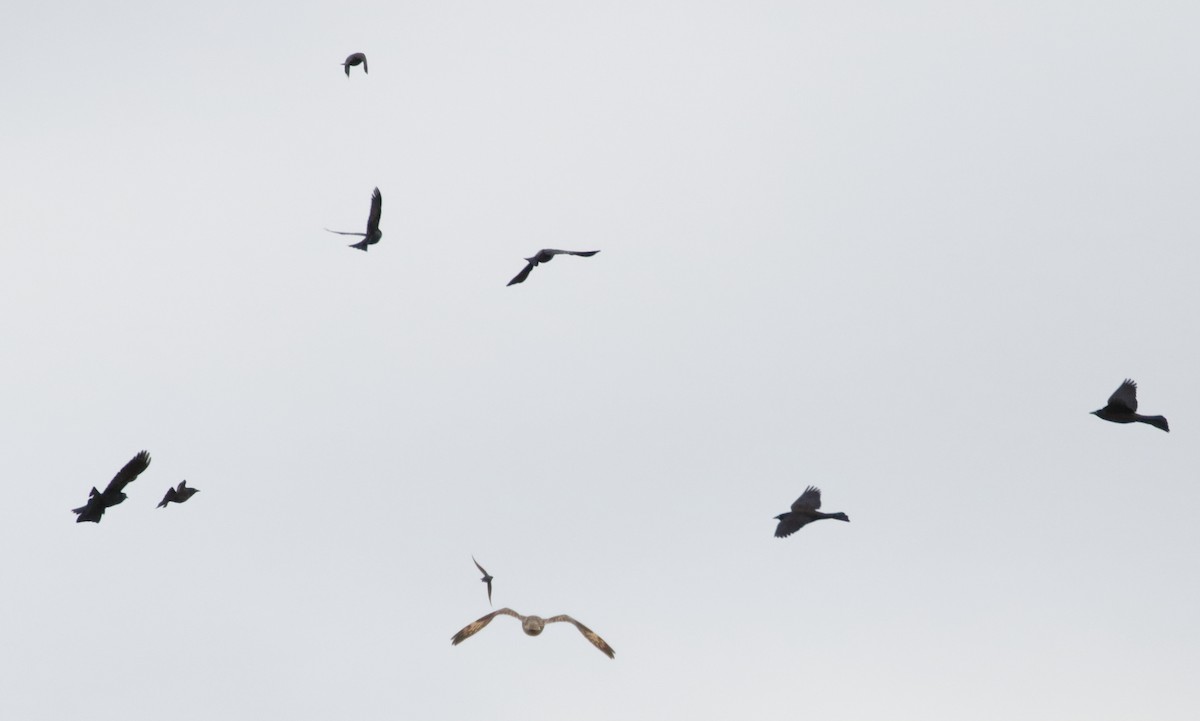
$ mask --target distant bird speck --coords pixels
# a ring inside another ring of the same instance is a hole
[[[198,489],[187,487],[185,479],[178,484],[177,488],[169,488],[162,500],[156,507],[163,508],[172,502],[177,503],[182,503],[186,501],[199,491]]]
[[[534,267],[540,264],[549,262],[556,255],[564,254],[585,257],[590,257],[600,252],[599,250],[587,251],[576,251],[552,249],[542,249],[532,257],[526,258],[527,264],[522,271],[509,281],[508,286],[521,283],[525,281]]]
[[[1128,423],[1139,422],[1151,425],[1169,433],[1169,426],[1166,418],[1160,415],[1154,416],[1147,416],[1136,413],[1138,406],[1136,395],[1137,385],[1133,380],[1126,379],[1110,397],[1106,406],[1091,413],[1103,419],[1115,423]]]
[[[567,615],[559,615],[545,619],[534,615],[524,616],[508,608],[501,608],[469,624],[452,637],[452,645],[456,645],[483,629],[498,615],[507,615],[520,619],[525,634],[531,636],[539,636],[547,623],[565,622],[573,624],[585,638],[610,658],[614,658],[615,652],[600,636],[582,624]]]
[[[74,513],[78,514],[76,522],[92,522],[99,523],[106,509],[125,501],[128,496],[123,492],[126,485],[134,480],[147,469],[151,459],[149,453],[143,450],[127,463],[113,478],[101,494],[94,486],[90,492],[89,498],[85,506],[73,509]]]
[[[849,522],[848,516],[843,512],[829,513],[823,513],[818,510],[821,505],[820,489],[810,485],[805,491],[791,506],[791,511],[774,517],[779,521],[774,537],[781,538],[787,537],[812,521],[829,518]]]
[[[343,64],[346,76],[350,77],[350,67],[361,64],[363,65],[364,73],[368,73],[367,59],[364,53],[356,52],[347,57]]]
[[[373,192],[366,233],[335,231],[325,228],[328,232],[345,235],[363,236],[363,240],[347,247],[357,248],[366,252],[369,245],[378,243],[382,236],[379,226],[381,214],[381,194],[377,186]]]
[[[481,573],[483,574],[481,581],[487,584],[487,593],[490,606],[492,603],[492,585],[493,577],[472,557],[473,561]]]

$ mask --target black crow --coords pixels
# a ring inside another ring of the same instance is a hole
[[[92,522],[99,523],[106,509],[116,505],[126,500],[127,496],[124,492],[125,486],[136,479],[140,474],[146,470],[151,460],[149,453],[143,450],[127,463],[114,477],[103,492],[99,492],[95,487],[92,488],[87,503],[83,506],[72,510],[77,514],[77,522]]]
[[[1168,421],[1162,416],[1145,416],[1136,413],[1138,405],[1136,394],[1137,384],[1132,380],[1126,379],[1110,397],[1107,406],[1091,413],[1105,420],[1117,423],[1127,423],[1140,422],[1148,424],[1169,433]]]
[[[525,259],[527,264],[522,271],[509,281],[508,286],[521,283],[525,281],[534,267],[540,264],[549,262],[556,255],[564,254],[585,257],[590,257],[600,252],[599,250],[589,251],[576,251],[552,249],[543,249],[533,256]]]
[[[364,69],[364,73],[368,73],[367,59],[364,53],[356,52],[347,57],[343,64],[346,76],[350,77],[350,67],[362,64]]]
[[[363,240],[358,243],[348,246],[365,251],[369,250],[367,246],[378,243],[382,236],[379,226],[381,214],[381,194],[377,186],[373,192],[366,233],[335,231],[325,228],[329,232],[345,235],[363,236]]]
[[[843,512],[831,513],[823,513],[818,510],[821,505],[820,489],[810,485],[805,491],[791,506],[791,511],[775,517],[779,522],[774,536],[778,538],[785,538],[812,521],[829,518],[849,522],[848,516]]]
[[[170,502],[181,503],[186,501],[199,491],[198,489],[186,487],[186,479],[179,483],[177,488],[169,488],[162,500],[157,507],[162,508],[166,507]]]

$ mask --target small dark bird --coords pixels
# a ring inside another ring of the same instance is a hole
[[[525,634],[531,636],[537,636],[541,634],[546,624],[558,622],[567,622],[573,624],[585,638],[610,658],[614,658],[615,651],[598,635],[582,624],[567,615],[559,615],[546,619],[536,616],[524,616],[508,608],[502,608],[480,618],[465,627],[452,637],[452,645],[456,645],[483,629],[498,615],[507,615],[520,619]]]
[[[818,510],[821,505],[821,490],[813,486],[809,486],[801,496],[792,504],[790,512],[779,515],[774,518],[780,521],[775,532],[775,537],[780,538],[787,537],[812,521],[829,518],[849,522],[848,516],[843,512],[831,513],[823,513]]]
[[[490,606],[492,603],[492,585],[493,577],[472,557],[473,561],[481,573],[483,574],[482,581],[487,584],[487,591]]]
[[[127,463],[114,477],[102,493],[93,486],[86,505],[72,510],[78,515],[76,522],[92,522],[99,523],[106,509],[121,503],[128,497],[123,491],[126,485],[136,479],[140,474],[146,470],[151,460],[149,453],[143,450]]]
[[[362,64],[364,69],[364,73],[368,73],[367,59],[364,53],[356,52],[347,57],[343,64],[346,76],[350,77],[350,67]]]
[[[347,247],[357,248],[366,252],[369,245],[378,243],[382,236],[379,226],[381,214],[381,194],[378,188],[374,188],[366,233],[335,231],[325,228],[329,232],[345,235],[363,236],[363,240]]]
[[[1110,397],[1107,406],[1091,413],[1105,420],[1121,424],[1137,422],[1146,423],[1169,433],[1168,420],[1161,415],[1153,416],[1147,416],[1136,413],[1138,406],[1136,395],[1137,384],[1132,380],[1126,379]]]
[[[542,249],[532,257],[526,258],[527,264],[524,269],[508,282],[508,286],[521,283],[525,281],[534,267],[542,263],[547,263],[556,255],[564,254],[585,257],[590,257],[600,252],[599,250],[589,251],[576,251],[552,249]]]
[[[186,480],[182,480],[176,488],[169,488],[162,500],[157,507],[162,508],[166,507],[170,502],[181,503],[186,501],[199,491],[194,488],[190,488],[186,486]]]

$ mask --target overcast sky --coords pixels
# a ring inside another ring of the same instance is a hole
[[[1200,6],[1193,2],[272,2],[8,2],[1,13],[0,145],[0,402],[7,512],[0,534],[0,718],[32,720],[388,719],[613,720],[796,718],[855,721],[1194,720],[1200,713],[1200,579],[1198,190],[1200,186]],[[564,624],[530,639],[507,617],[455,648],[449,637],[490,609],[471,554],[495,576],[494,604],[544,616],[569,612],[616,648],[610,661]],[[100,524],[75,524],[71,510],[143,448],[154,460]],[[1089,417],[1127,376],[1138,380],[1142,412],[1168,416],[1172,432]],[[852,523],[822,522],[775,540],[775,520],[810,483]],[[382,241],[363,254],[322,229],[361,230],[376,185],[383,192]],[[603,251],[592,258],[559,257],[513,288],[504,285],[542,247]],[[166,488],[184,479],[202,491],[185,505],[155,509]],[[371,73],[339,65],[353,51],[367,53]]]

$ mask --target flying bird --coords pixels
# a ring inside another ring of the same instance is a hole
[[[526,258],[527,264],[522,271],[509,281],[508,286],[521,283],[525,281],[534,267],[540,264],[549,262],[556,255],[564,254],[585,257],[590,257],[600,252],[599,250],[589,251],[576,251],[552,249],[542,249],[532,257]]]
[[[829,518],[849,522],[848,516],[843,512],[825,513],[819,511],[821,504],[820,489],[810,485],[805,491],[791,506],[791,511],[774,517],[779,521],[774,537],[781,538],[787,537],[812,521]]]
[[[186,486],[186,480],[182,480],[176,488],[169,488],[162,500],[157,506],[159,508],[165,508],[170,502],[181,503],[186,501],[199,491],[194,488],[190,488]]]
[[[482,617],[463,628],[452,637],[452,645],[456,645],[483,629],[498,615],[507,615],[520,619],[525,634],[531,636],[537,636],[541,634],[546,624],[561,622],[572,623],[589,642],[610,658],[614,658],[615,651],[601,637],[581,623],[566,615],[559,615],[544,619],[535,615],[524,616],[508,608],[502,608]]]
[[[377,187],[373,190],[371,206],[367,226],[367,233],[335,231],[325,228],[329,232],[345,235],[363,236],[363,240],[347,247],[357,248],[366,252],[369,245],[378,243],[382,236],[379,226],[381,214],[381,193]]]
[[[113,478],[102,493],[94,487],[91,489],[87,503],[83,506],[72,510],[77,516],[76,522],[92,522],[99,523],[106,509],[116,505],[126,500],[127,496],[124,492],[125,486],[136,479],[140,474],[146,470],[151,460],[149,453],[143,450],[127,463]]]
[[[356,52],[348,56],[347,57],[343,64],[346,76],[350,77],[350,67],[361,64],[363,65],[364,73],[368,73],[367,59],[364,53]]]
[[[481,581],[487,584],[487,592],[490,606],[492,603],[492,584],[493,578],[472,556],[472,560],[483,575]]]
[[[1154,416],[1147,416],[1136,413],[1138,406],[1136,395],[1137,386],[1135,381],[1126,379],[1110,397],[1106,406],[1091,413],[1102,419],[1112,422],[1121,424],[1136,422],[1146,423],[1169,433],[1169,426],[1166,418],[1160,415]]]

